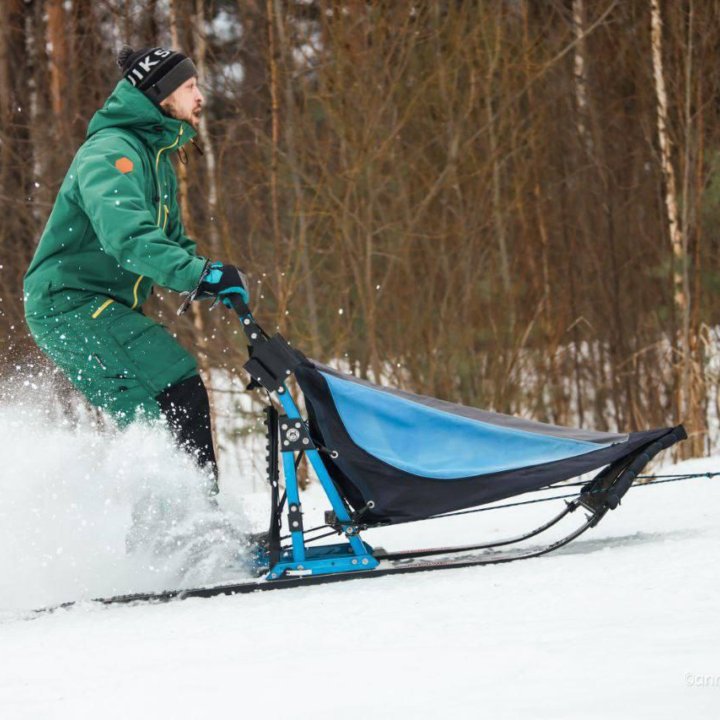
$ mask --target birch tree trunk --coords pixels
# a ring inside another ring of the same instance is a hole
[[[574,83],[577,114],[576,125],[579,137],[587,153],[591,153],[591,141],[587,126],[588,108],[587,53],[587,44],[585,38],[585,31],[586,21],[584,0],[573,0],[573,29],[576,42],[574,52]]]
[[[575,43],[573,69],[576,113],[575,120],[579,143],[587,159],[591,159],[593,152],[592,138],[589,131],[588,68],[587,43],[585,38],[586,30],[586,21],[585,0],[573,0],[572,14]],[[579,319],[577,309],[577,300],[576,281],[572,265],[575,256],[576,232],[568,231],[567,219],[563,224],[563,234],[566,244],[568,259],[568,286],[572,316],[573,359],[578,420],[580,426],[584,426],[584,388],[581,369],[581,342],[579,330]],[[587,207],[581,207],[580,212],[584,218],[583,227],[587,224]],[[566,207],[567,199],[564,192],[561,196],[562,205]]]
[[[672,147],[667,125],[668,117],[668,102],[664,76],[662,54],[662,18],[660,13],[659,0],[651,0],[651,32],[653,73],[657,107],[657,120],[658,138],[661,154],[660,158],[662,171],[666,186],[665,191],[665,201],[671,244],[674,258],[676,262],[673,276],[675,305],[684,323],[686,314],[687,300],[686,290],[682,270],[686,262],[685,245],[678,219],[676,179],[672,159]]]
[[[268,43],[268,55],[271,107],[271,142],[270,175],[269,179],[270,187],[270,204],[271,222],[274,253],[277,263],[275,270],[277,298],[277,314],[279,323],[283,323],[288,300],[285,285],[285,274],[280,268],[284,266],[284,258],[280,218],[278,179],[279,169],[280,112],[279,101],[279,84],[276,41],[275,41],[273,0],[266,0],[266,28]]]
[[[307,226],[302,189],[298,169],[298,155],[296,149],[293,112],[294,106],[291,67],[286,67],[285,78],[285,105],[286,121],[284,125],[284,133],[295,204],[295,214],[298,224],[298,249],[310,331],[311,348],[314,357],[319,357],[321,352],[318,316],[313,273],[308,249]],[[288,45],[283,20],[281,4],[279,0],[274,0],[274,11],[279,43],[279,54],[288,66],[292,61],[292,52]]]
[[[650,0],[652,60],[654,85],[657,107],[657,128],[660,151],[660,162],[665,185],[665,206],[674,263],[673,272],[674,304],[679,327],[679,356],[676,365],[676,403],[678,419],[689,423],[689,434],[693,434],[692,420],[695,414],[690,402],[692,397],[691,386],[692,361],[690,343],[689,272],[688,272],[687,239],[679,222],[677,186],[675,172],[672,162],[672,144],[668,129],[668,102],[662,57],[663,35],[663,24],[659,0]]]

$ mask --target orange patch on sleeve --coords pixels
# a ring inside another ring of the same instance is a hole
[[[133,162],[127,157],[122,157],[115,161],[115,166],[117,170],[124,174],[128,173],[132,171],[134,166]]]

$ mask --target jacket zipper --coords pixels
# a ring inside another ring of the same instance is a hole
[[[138,303],[138,294],[139,286],[145,275],[140,275],[134,285],[133,289],[133,293],[134,301],[132,307],[131,305],[131,310],[133,310],[137,307]]]
[[[162,148],[158,152],[156,156],[156,178],[158,193],[158,212],[156,225],[160,226],[161,207],[165,207],[165,215],[162,226],[163,232],[167,224],[169,209],[167,205],[162,203],[160,179],[159,178],[159,163],[162,152],[171,149],[177,145],[183,133],[183,129],[181,126],[178,136],[172,144]],[[138,296],[139,286],[145,275],[140,275],[135,284],[133,290],[134,303],[131,308],[133,311],[137,306],[139,301]]]
[[[165,151],[171,149],[177,145],[183,133],[183,129],[181,126],[180,128],[178,136],[172,144],[162,148],[157,152],[155,165],[158,196],[158,203],[157,218],[156,225],[160,225],[162,202],[162,193],[159,175],[159,163],[161,154]]]

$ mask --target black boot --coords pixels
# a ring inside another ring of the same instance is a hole
[[[191,454],[201,468],[207,471],[212,479],[211,495],[218,494],[218,472],[213,443],[209,402],[207,391],[199,374],[169,387],[155,398],[165,416],[179,446]]]

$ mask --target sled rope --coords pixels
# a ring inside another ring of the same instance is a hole
[[[577,493],[566,494],[521,501],[488,507],[482,507],[433,516],[425,519],[430,520],[509,508],[558,500],[578,497]],[[672,475],[637,475],[637,480],[650,480],[650,482],[633,484],[630,489],[650,486],[699,478],[711,478],[720,476],[720,472],[709,472],[705,473],[691,473]],[[306,538],[306,542],[313,542],[323,538],[338,534],[340,533],[334,529],[326,533],[310,538]],[[326,524],[307,529],[305,535],[332,526]],[[565,484],[561,487],[575,487],[587,485],[588,481],[577,482]],[[590,490],[587,494],[592,494],[604,492],[602,489]],[[548,487],[531,492],[540,492],[555,489]],[[391,523],[397,525],[416,520],[408,520]],[[281,536],[282,540],[290,539],[290,535]]]
[[[500,505],[489,507],[483,507],[435,516],[437,518],[451,517],[464,514],[501,509],[518,506],[552,501],[553,500],[577,497],[576,493],[569,493],[571,494],[560,495]],[[715,473],[704,473],[681,475],[654,476],[648,475],[638,475],[636,479],[649,479],[652,481],[643,483],[634,484],[630,487],[632,489],[702,477],[714,477],[720,475],[720,471]],[[561,487],[570,487],[588,485],[587,481],[583,482],[569,483]],[[604,492],[604,489],[589,490],[587,494],[592,494]],[[532,492],[540,492],[552,488],[544,488]]]

